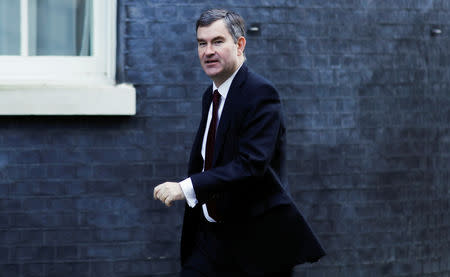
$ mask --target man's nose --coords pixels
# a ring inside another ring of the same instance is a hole
[[[214,54],[215,52],[215,51],[212,44],[209,44],[206,46],[205,53],[208,57],[209,56]]]

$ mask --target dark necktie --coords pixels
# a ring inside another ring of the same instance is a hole
[[[205,162],[204,171],[206,171],[210,169],[212,165],[214,151],[214,147],[218,117],[218,109],[220,102],[220,97],[221,97],[218,91],[219,90],[215,90],[213,94],[213,98],[212,102],[213,104],[212,117],[209,128],[207,136],[206,150],[205,157]]]
[[[218,91],[219,90],[215,90],[213,94],[213,98],[212,102],[213,104],[212,117],[209,128],[207,136],[204,172],[210,169],[212,165],[214,153],[214,147],[215,141],[216,131],[218,120],[218,110],[221,96]],[[214,220],[219,221],[219,217],[216,211],[216,200],[213,198],[206,202],[208,213]]]

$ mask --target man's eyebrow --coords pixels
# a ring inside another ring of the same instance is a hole
[[[219,39],[223,40],[226,38],[223,36],[217,36],[215,37],[210,41],[214,41]],[[202,41],[206,41],[206,39],[201,38],[197,38],[197,40],[198,42]]]
[[[218,36],[212,39],[214,40],[212,41],[220,39],[223,40],[226,38],[222,36]]]

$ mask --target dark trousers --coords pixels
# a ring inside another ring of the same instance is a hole
[[[280,272],[260,275],[254,275],[247,273],[239,266],[230,250],[227,246],[226,240],[223,240],[223,234],[219,224],[214,223],[210,223],[205,220],[200,224],[197,233],[195,247],[183,266],[180,277],[253,277],[291,277],[293,268],[285,269],[280,269]]]

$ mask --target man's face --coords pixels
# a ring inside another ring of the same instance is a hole
[[[243,52],[245,45],[245,39],[242,37],[235,43],[223,20],[218,20],[207,26],[197,28],[198,53],[201,65],[206,74],[212,79],[217,86],[219,86],[234,73],[243,61]]]

